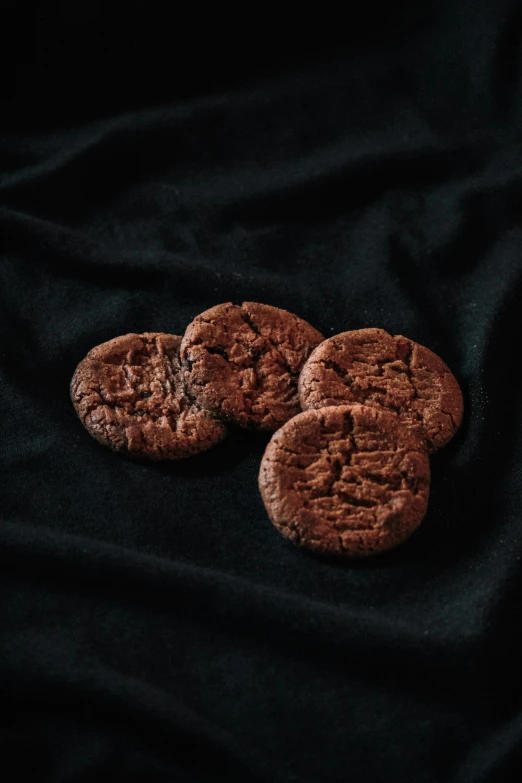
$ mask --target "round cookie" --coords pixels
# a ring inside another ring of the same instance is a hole
[[[457,381],[445,363],[429,349],[403,336],[393,336],[378,327],[340,333],[326,340],[315,349],[304,366],[299,379],[300,402],[304,410],[355,403],[386,408],[398,414],[404,423],[413,428],[425,439],[430,454],[444,446],[453,436],[461,423],[463,411],[463,397]]]
[[[420,524],[427,508],[430,478],[429,460],[423,443],[412,430],[403,425],[398,417],[385,410],[361,405],[349,405],[308,410],[295,417],[274,434],[264,454],[259,475],[259,486],[269,517],[281,533],[295,544],[324,554],[363,557],[389,550],[406,540]]]
[[[197,316],[187,329],[183,338],[180,354],[188,385],[195,397],[207,409],[242,426],[272,431],[301,411],[298,395],[298,378],[301,368],[313,349],[325,338],[308,323],[287,311],[259,303],[245,302],[241,306],[228,303],[218,305]]]
[[[226,426],[200,407],[188,396],[180,369],[179,352],[181,337],[159,333],[134,334],[130,333],[111,340],[93,348],[77,367],[71,382],[71,398],[80,419],[88,431],[96,440],[114,450],[154,460],[180,459],[201,452],[222,440],[226,434]]]

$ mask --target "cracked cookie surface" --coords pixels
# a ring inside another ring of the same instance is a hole
[[[71,397],[78,416],[90,434],[98,441],[114,450],[154,460],[163,460],[184,458],[207,449],[222,440],[226,434],[226,426],[197,405],[187,393],[180,366],[179,353],[181,337],[162,333],[131,334],[115,338],[92,349],[77,367],[71,382]]]
[[[278,530],[295,544],[324,554],[362,557],[389,550],[406,540],[420,524],[427,508],[430,478],[429,460],[423,441],[396,416],[385,410],[356,404],[309,410],[295,417],[275,433],[267,447],[261,464],[259,486],[268,515]]]
[[[325,338],[308,323],[287,311],[264,304],[245,302],[241,306],[228,303],[218,305],[197,316],[187,329],[183,338],[180,354],[188,386],[197,400],[207,409],[242,426],[273,431],[301,411],[298,394],[298,379],[301,368],[313,349]]]
[[[370,328],[341,333],[326,340],[313,352],[304,366],[299,379],[300,402],[303,410],[355,403],[386,408],[399,415],[403,422],[425,438],[430,454],[444,446],[454,435],[461,423],[463,411],[462,393],[457,381],[445,363],[432,351],[403,336],[392,336],[382,329]]]

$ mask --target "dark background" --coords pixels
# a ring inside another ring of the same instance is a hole
[[[522,288],[521,3],[510,0],[402,1],[383,11],[376,2],[348,8],[349,20],[316,6],[284,26],[281,13],[256,5],[230,16],[197,6],[192,18],[165,19],[152,3],[132,4],[121,13],[104,4],[2,4],[2,101],[0,157],[0,753],[4,783],[30,772],[42,782],[133,781],[322,782],[503,783],[518,780],[522,764],[521,609],[522,408],[519,382]],[[375,325],[424,343],[445,358],[462,384],[467,408],[462,431],[432,462],[432,497],[426,521],[406,546],[370,562],[334,564],[294,549],[269,523],[255,484],[265,441],[241,432],[205,455],[175,464],[134,463],[100,447],[80,426],[68,398],[68,383],[77,363],[93,345],[131,330],[181,333],[194,315],[216,303],[245,299],[284,306],[327,334]]]

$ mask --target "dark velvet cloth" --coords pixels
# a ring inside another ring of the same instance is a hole
[[[287,33],[253,7],[232,25],[208,17],[201,6],[199,22],[174,25],[147,4],[111,16],[104,5],[42,4],[37,12],[6,3],[0,153],[0,778],[10,783],[25,773],[44,783],[86,783],[92,781],[311,783],[398,781],[413,783],[508,783],[519,780],[522,761],[521,627],[522,481],[522,406],[519,381],[522,291],[521,5],[513,0],[436,2],[365,5],[347,21],[318,7]],[[100,446],[83,429],[70,402],[68,384],[77,363],[96,344],[126,332],[160,331],[181,334],[192,318],[215,303],[260,301],[291,310],[327,335],[373,325],[414,339],[442,355],[462,385],[465,402],[464,426],[448,447],[433,457],[431,499],[426,519],[410,541],[394,552],[362,562],[332,562],[294,548],[270,524],[256,485],[265,438],[240,431],[206,454],[179,462],[151,464],[127,459]]]

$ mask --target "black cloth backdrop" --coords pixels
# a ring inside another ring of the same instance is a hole
[[[521,3],[515,1],[398,3],[384,13],[370,2],[347,23],[339,16],[286,33],[259,9],[218,30],[202,9],[198,25],[170,24],[145,3],[110,18],[105,5],[56,4],[39,12],[4,7],[0,199],[1,305],[0,744],[4,783],[31,771],[39,781],[238,781],[480,783],[519,781],[522,759],[521,649],[522,409],[516,356],[520,351],[522,291]],[[328,334],[372,325],[412,337],[443,356],[463,386],[466,409],[462,430],[450,445],[432,459],[431,501],[425,523],[408,543],[393,553],[365,562],[332,563],[297,550],[272,529],[256,487],[264,439],[240,432],[207,454],[174,464],[147,464],[122,458],[92,441],[76,419],[67,388],[76,363],[97,343],[130,331],[181,332],[205,307],[229,301],[256,300],[290,309]]]

